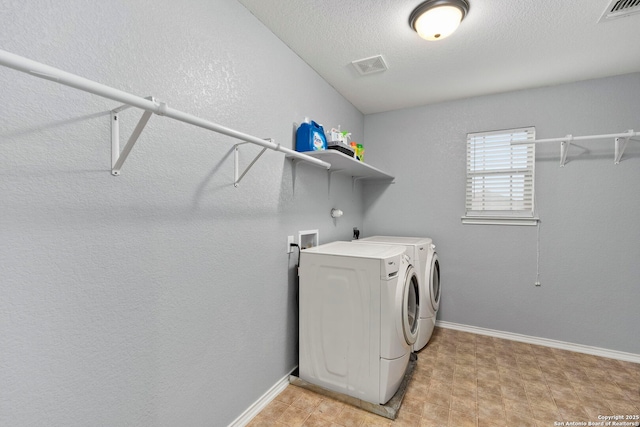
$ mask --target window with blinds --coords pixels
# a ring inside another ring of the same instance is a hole
[[[466,214],[462,222],[473,223],[535,224],[534,213],[534,184],[535,144],[525,142],[535,140],[535,127],[488,132],[467,134],[467,171],[466,194]]]

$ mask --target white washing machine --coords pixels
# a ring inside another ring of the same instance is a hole
[[[299,354],[299,377],[310,383],[375,404],[384,404],[395,394],[406,372],[413,343],[417,340],[419,280],[415,270],[409,263],[404,248],[399,246],[343,242],[335,242],[303,250],[300,257],[299,278],[300,347]]]
[[[411,263],[417,269],[420,286],[419,301],[420,312],[418,330],[418,337],[413,346],[414,352],[422,349],[428,342],[433,332],[440,301],[440,269],[438,257],[435,251],[435,246],[430,238],[383,236],[374,236],[353,241],[359,243],[393,245],[399,245],[405,247]]]

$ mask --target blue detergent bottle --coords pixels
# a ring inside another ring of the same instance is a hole
[[[311,122],[304,121],[298,128],[296,134],[296,151],[300,152],[311,151],[319,151],[327,149],[327,143],[323,127],[312,120]]]

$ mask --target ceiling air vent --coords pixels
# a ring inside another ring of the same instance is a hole
[[[603,14],[597,22],[604,22],[615,19],[629,16],[635,14],[640,14],[640,0],[610,0],[609,4]]]
[[[366,75],[386,71],[388,68],[382,56],[380,55],[379,55],[359,60],[353,61],[352,64],[361,75]]]

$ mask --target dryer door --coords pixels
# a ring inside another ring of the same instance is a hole
[[[419,284],[417,275],[413,266],[409,266],[406,274],[403,288],[402,307],[403,331],[406,342],[411,345],[416,341],[418,334],[419,304]]]
[[[437,255],[438,254],[434,252],[431,259],[430,272],[429,284],[431,304],[433,308],[434,312],[438,310],[439,306],[440,298],[440,273],[439,260]]]

